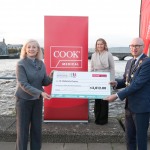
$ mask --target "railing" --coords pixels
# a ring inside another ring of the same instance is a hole
[[[112,55],[118,57],[119,60],[124,60],[124,58],[128,56],[132,56],[131,53],[112,53]],[[88,52],[88,59],[91,59],[91,57],[93,53],[94,52]]]
[[[16,79],[16,77],[0,77],[0,79],[8,79],[6,80]]]

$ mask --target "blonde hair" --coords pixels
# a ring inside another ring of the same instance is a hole
[[[43,53],[38,42],[36,40],[32,39],[29,40],[25,43],[24,44],[21,50],[20,57],[21,59],[22,57],[22,59],[27,57],[26,48],[28,44],[32,42],[36,43],[36,44],[38,48],[38,52],[36,56],[36,58],[40,60],[43,59]]]
[[[97,43],[98,41],[102,41],[102,42],[104,45],[104,50],[108,51],[107,42],[102,38],[100,38],[96,40],[95,49],[96,53],[98,51],[97,48]]]

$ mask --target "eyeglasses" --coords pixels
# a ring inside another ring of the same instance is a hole
[[[139,47],[144,45],[129,45],[130,48],[141,48]]]

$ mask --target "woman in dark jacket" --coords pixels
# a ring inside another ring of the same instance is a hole
[[[30,135],[30,150],[40,150],[41,148],[42,118],[43,98],[48,99],[50,99],[50,95],[45,92],[44,91],[43,86],[47,86],[52,83],[52,81],[51,74],[47,76],[45,66],[42,60],[42,52],[40,47],[37,41],[35,40],[28,40],[24,45],[21,50],[20,60],[18,62],[16,67],[17,87],[15,95],[16,99],[16,109],[17,129],[17,133],[16,150],[27,150],[28,141],[29,133]]]

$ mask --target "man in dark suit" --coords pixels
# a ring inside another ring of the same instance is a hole
[[[110,102],[114,101],[118,98],[121,100],[126,100],[125,107],[125,130],[126,134],[127,150],[147,150],[147,134],[149,125],[150,109],[150,58],[149,58],[144,54],[143,53],[144,43],[142,39],[140,38],[136,38],[134,39],[133,39],[130,45],[131,54],[133,55],[133,58],[128,61],[126,65],[125,72],[123,76],[123,79],[118,79],[117,78],[115,82],[110,82],[111,85],[117,89],[123,88],[125,89],[121,90],[117,93],[107,97],[106,99]]]

